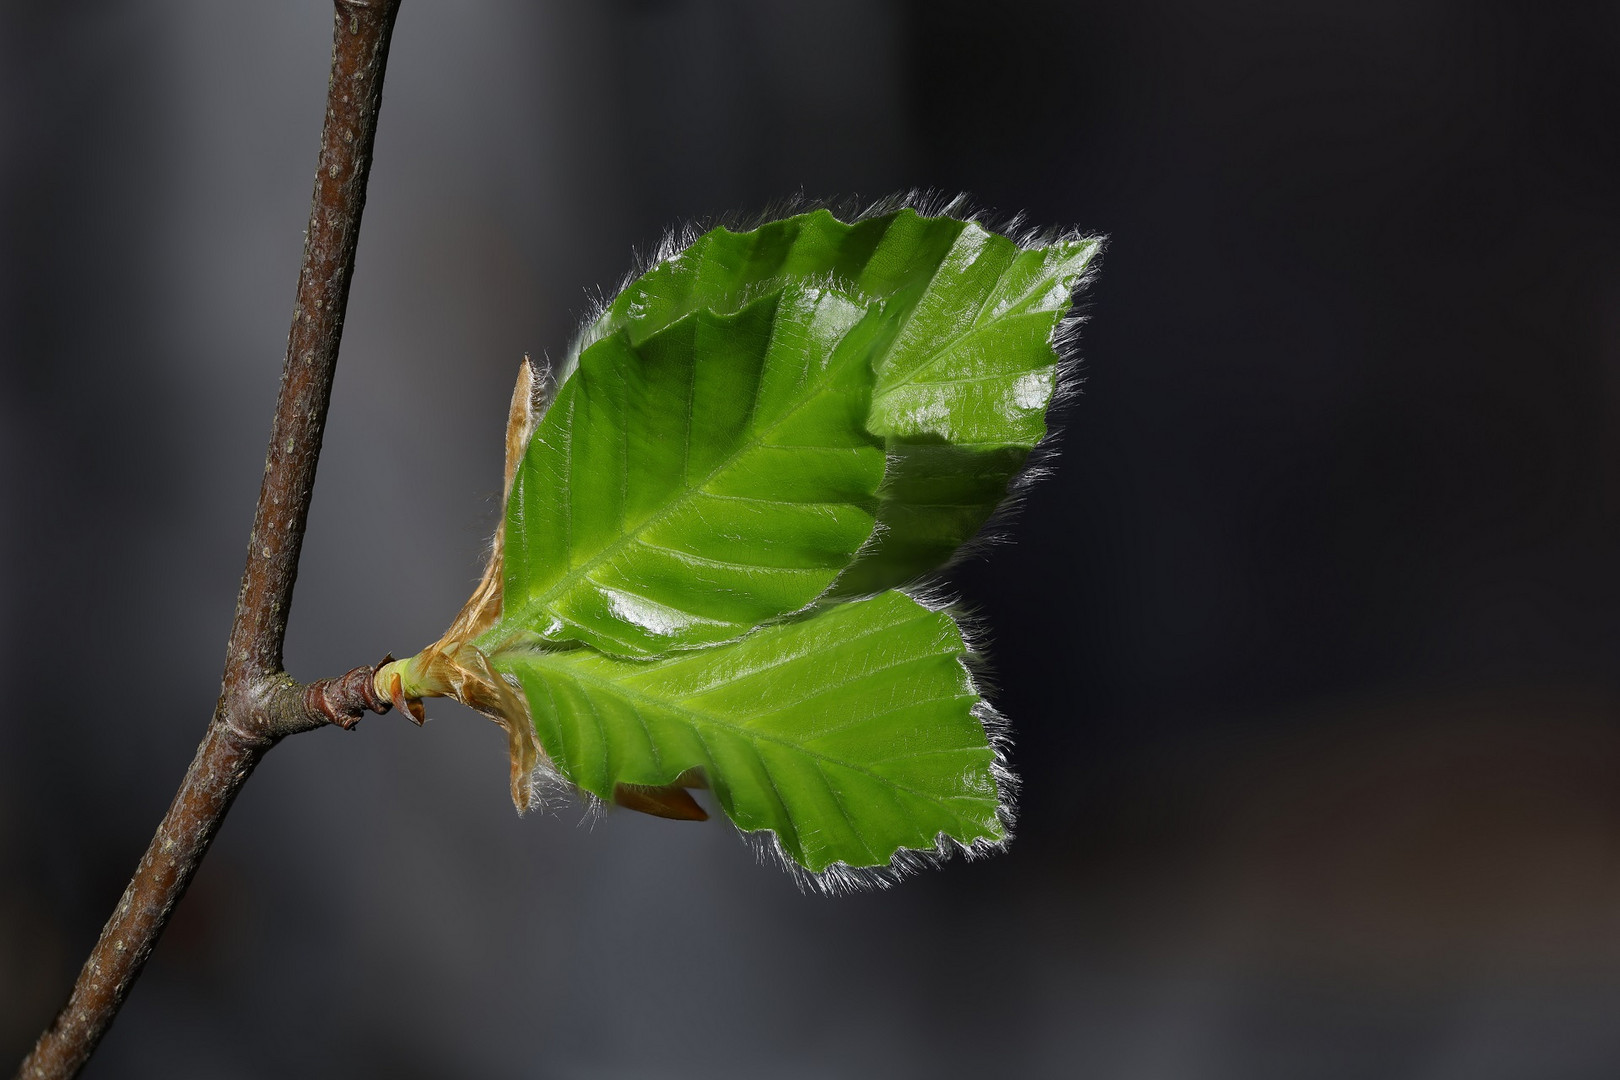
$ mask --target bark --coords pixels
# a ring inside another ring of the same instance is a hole
[[[313,201],[284,368],[218,704],[182,785],[62,1009],[18,1070],[19,1079],[54,1080],[76,1076],[104,1036],[193,876],[238,791],[266,752],[286,736],[334,723],[348,728],[366,711],[386,712],[390,704],[377,695],[371,666],[304,686],[282,671],[283,645],[334,375],[364,203],[387,55],[400,0],[335,0],[334,48]]]

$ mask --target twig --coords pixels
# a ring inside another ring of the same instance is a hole
[[[377,696],[369,666],[303,687],[282,670],[283,642],[330,397],[364,202],[388,47],[400,0],[336,0],[334,49],[312,209],[272,433],[218,704],[184,781],[62,1009],[19,1069],[19,1079],[73,1078],[89,1058],[110,1025],[203,857],[235,796],[264,753],[283,737],[333,723],[349,728],[364,711],[386,712],[390,704]]]

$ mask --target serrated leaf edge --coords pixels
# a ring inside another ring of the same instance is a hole
[[[969,711],[985,733],[992,757],[989,769],[996,788],[995,818],[1002,835],[963,842],[940,830],[931,848],[898,848],[885,865],[856,867],[840,860],[817,872],[800,865],[788,852],[775,828],[744,829],[725,817],[761,865],[773,865],[784,871],[802,893],[831,896],[888,888],[925,869],[936,868],[957,857],[969,862],[1004,851],[1014,838],[1017,816],[1017,798],[1021,783],[1010,762],[1012,739],[1009,721],[987,698],[988,670],[984,653],[977,643],[983,638],[977,619],[954,600],[936,591],[895,589],[930,613],[945,614],[954,623],[964,651],[956,658],[966,676],[969,688],[979,699]],[[608,803],[594,793],[572,784],[545,757],[532,778],[536,805],[551,806],[560,795],[569,794],[583,806],[582,823],[596,821],[605,813]],[[527,710],[527,699],[514,675],[507,678]]]

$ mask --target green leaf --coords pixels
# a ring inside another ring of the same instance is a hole
[[[879,511],[878,534],[837,581],[829,599],[846,598],[879,592],[932,574],[950,562],[964,542],[977,534],[996,507],[1007,498],[1009,478],[1018,475],[1029,454],[1022,447],[992,448],[963,447],[941,442],[891,440]]]
[[[894,462],[882,495],[878,536],[839,588],[846,595],[894,586],[936,569],[979,530],[1007,494],[1008,487],[1046,431],[1045,414],[1056,388],[1058,355],[1052,341],[1101,245],[1093,238],[1022,244],[968,221],[922,215],[908,208],[846,224],[824,209],[775,221],[748,232],[712,229],[629,284],[581,335],[580,344],[620,332],[637,341],[698,310],[730,311],[757,294],[793,282],[833,279],[880,303],[895,336],[873,363],[878,374],[867,429],[882,437]]]
[[[894,330],[876,314],[838,290],[796,282],[723,315],[699,310],[647,335],[612,333],[588,347],[541,422],[515,475],[506,517],[502,619],[477,642],[487,652],[517,637],[583,642],[608,653],[643,657],[735,639],[763,623],[803,608],[827,590],[871,534],[884,461],[882,446],[864,430],[872,388],[871,358]]]
[[[915,304],[894,316],[902,323],[894,343],[876,363],[878,376],[867,429],[884,437],[891,462],[880,502],[878,537],[838,584],[840,594],[856,595],[902,584],[939,569],[982,527],[1008,495],[1010,485],[1047,431],[1045,416],[1057,387],[1059,358],[1053,342],[1061,321],[1071,311],[1073,294],[1100,246],[1091,239],[1026,249],[970,224],[960,233]]]
[[[612,658],[587,649],[511,649],[490,657],[497,670],[515,675],[526,695],[541,744],[561,774],[583,789],[608,800],[618,784],[668,785],[691,769],[703,769],[724,811],[743,831],[771,831],[785,857],[814,874],[838,868],[906,866],[902,851],[942,851],[946,839],[973,851],[1005,841],[1007,831],[997,755],[979,718],[980,697],[963,662],[966,650],[953,619],[894,591],[868,599],[832,606],[793,621],[766,627],[734,643],[648,662]]]
[[[1045,413],[1055,388],[1057,356],[1051,341],[1060,319],[1072,306],[1072,290],[1098,247],[1093,239],[1026,250],[969,222],[939,264],[924,293],[903,313],[900,333],[880,361],[869,426],[874,433],[902,439],[939,438],[958,446],[1031,448],[1046,434]]]
[[[542,751],[562,779],[597,797],[660,816],[703,817],[684,789],[707,780],[725,812],[746,832],[766,837],[785,861],[833,888],[901,872],[954,845],[974,854],[1007,840],[1009,786],[956,622],[894,588],[940,568],[984,525],[1046,434],[1065,320],[1100,248],[1096,239],[1013,240],[971,222],[906,209],[847,223],[819,210],[740,233],[714,229],[633,281],[584,332],[563,368],[560,393],[540,418],[522,379],[508,426],[508,513],[480,588],[444,637],[414,657],[384,665],[376,683],[407,708],[416,697],[453,696],[505,725],[511,738],[514,801],[529,806],[531,769]]]

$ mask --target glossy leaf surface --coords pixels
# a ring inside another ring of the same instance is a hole
[[[825,210],[796,215],[747,232],[709,231],[636,278],[579,336],[549,407],[521,380],[508,428],[507,514],[479,589],[444,637],[412,658],[383,665],[378,682],[402,708],[423,697],[453,696],[506,727],[514,803],[531,806],[532,778],[548,771],[603,800],[668,818],[705,816],[686,788],[707,783],[726,814],[828,888],[883,880],[955,845],[976,852],[1004,842],[1010,820],[1008,784],[955,620],[895,589],[942,568],[985,524],[1046,434],[1065,320],[1100,248],[1096,239],[1012,240],[972,222],[906,208],[846,223]]]
[[[748,232],[714,229],[632,282],[582,335],[584,343],[620,331],[635,340],[698,310],[730,311],[749,297],[787,282],[825,280],[842,282],[878,302],[895,335],[874,363],[877,379],[867,429],[883,437],[896,464],[883,492],[877,541],[841,586],[849,593],[883,589],[936,569],[979,530],[1007,494],[1008,485],[1046,431],[1045,418],[1058,378],[1053,337],[1100,245],[1089,237],[1026,247],[972,222],[902,210],[846,224],[824,209],[775,221]]]
[[[904,849],[934,850],[941,835],[968,847],[1004,840],[993,749],[974,710],[980,698],[963,664],[964,645],[952,618],[892,591],[761,629],[738,642],[646,662],[607,657],[588,649],[506,651],[493,657],[496,668],[519,678],[542,744],[558,769],[576,785],[608,800],[618,784],[666,785],[691,769],[703,769],[723,809],[742,830],[771,830],[786,857],[816,874],[836,865],[879,868]]]
[[[826,590],[871,535],[885,455],[879,442],[864,430],[873,384],[871,357],[893,331],[875,312],[832,289],[796,283],[724,315],[698,310],[643,338],[616,332],[589,347],[541,422],[515,476],[507,511],[502,621],[479,640],[486,651],[515,636],[582,642],[612,654],[642,657],[734,639],[762,623],[803,608]]]

